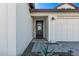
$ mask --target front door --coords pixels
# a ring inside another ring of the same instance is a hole
[[[43,21],[36,21],[36,38],[38,39],[42,39],[43,37]]]

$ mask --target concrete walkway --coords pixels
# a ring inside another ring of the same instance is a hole
[[[72,50],[73,51],[72,55],[77,56],[79,56],[79,42],[59,42],[55,43],[48,43],[49,47],[48,51],[49,51],[54,48],[54,51],[57,52],[68,52],[68,50]],[[43,47],[44,47],[47,42],[31,42],[27,48],[22,55],[23,56],[38,56],[36,53],[41,51],[40,46]]]

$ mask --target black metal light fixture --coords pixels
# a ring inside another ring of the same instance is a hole
[[[53,18],[52,16],[52,20],[55,20],[54,16]]]

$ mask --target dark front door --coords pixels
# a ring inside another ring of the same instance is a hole
[[[43,21],[36,21],[36,38],[38,39],[42,39],[43,37]]]

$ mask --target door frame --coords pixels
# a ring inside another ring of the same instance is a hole
[[[39,39],[43,39],[43,20],[36,20],[36,38]],[[42,34],[40,38],[38,37],[37,36],[37,23],[40,22],[42,23]]]

